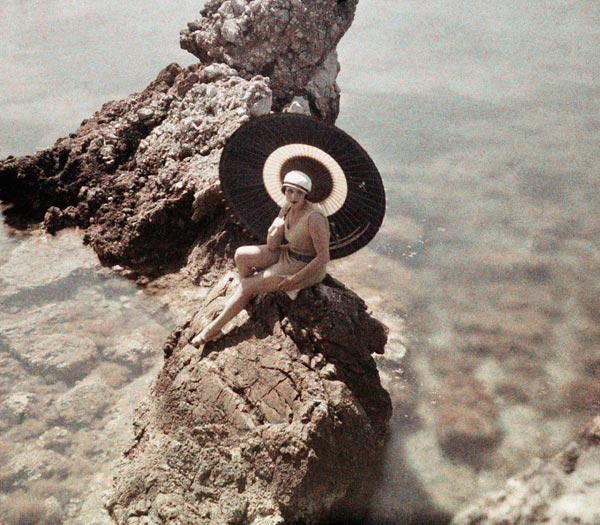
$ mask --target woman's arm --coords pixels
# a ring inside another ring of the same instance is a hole
[[[279,289],[286,291],[296,289],[299,283],[307,279],[320,272],[323,268],[330,260],[329,245],[330,236],[329,231],[329,224],[327,218],[320,213],[312,213],[308,219],[308,228],[317,255],[304,267],[295,274],[288,277],[281,282]]]

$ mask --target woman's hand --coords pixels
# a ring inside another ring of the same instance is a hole
[[[285,220],[281,217],[276,217],[273,222],[269,228],[268,232],[274,231],[283,227],[285,223]]]
[[[278,289],[282,291],[293,291],[291,290],[299,289],[298,282],[295,275],[291,275],[289,276],[285,276],[278,285]]]
[[[270,226],[268,230],[267,237],[267,245],[269,250],[273,252],[279,249],[280,246],[283,239],[285,222],[283,218],[277,217]]]

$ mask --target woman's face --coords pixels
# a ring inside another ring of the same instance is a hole
[[[284,192],[287,202],[290,204],[294,204],[298,203],[303,202],[305,198],[307,193],[301,189],[289,186],[284,187]]]

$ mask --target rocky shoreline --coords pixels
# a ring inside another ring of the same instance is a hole
[[[381,353],[385,340],[380,323],[365,316],[364,302],[333,282],[305,292],[303,317],[294,321],[285,295],[258,299],[248,317],[231,327],[227,338],[198,352],[187,344],[227,294],[232,255],[238,245],[253,241],[229,213],[218,188],[217,166],[221,147],[240,124],[270,111],[303,111],[333,123],[339,107],[335,45],[351,24],[356,2],[315,2],[308,10],[302,2],[229,0],[208,2],[200,19],[187,24],[180,43],[201,61],[189,68],[169,64],[144,91],[108,104],[52,148],[24,158],[10,157],[0,162],[0,200],[7,202],[6,222],[17,226],[25,220],[40,221],[43,231],[68,235],[71,227],[79,228],[102,262],[168,304],[173,319],[155,329],[151,343],[129,333],[118,339],[109,332],[115,317],[128,317],[127,301],[76,289],[77,280],[95,282],[96,261],[52,277],[23,290],[18,284],[20,254],[13,252],[6,266],[2,308],[9,326],[0,339],[3,385],[2,396],[2,437],[19,446],[1,450],[3,505],[32,489],[32,495],[47,494],[39,522],[110,524],[105,502],[118,523],[170,522],[179,510],[188,522],[272,523],[342,519],[370,511],[376,519],[406,523],[447,523],[469,495],[497,484],[490,472],[499,468],[503,478],[538,452],[536,432],[545,431],[546,441],[560,441],[570,430],[557,412],[563,394],[544,395],[549,382],[531,357],[528,376],[523,370],[524,357],[513,358],[514,339],[537,351],[545,336],[544,325],[558,315],[551,303],[559,298],[540,296],[540,316],[524,320],[517,291],[499,286],[514,279],[545,283],[549,269],[542,264],[516,265],[492,251],[481,256],[491,273],[498,304],[511,312],[500,322],[493,311],[487,323],[474,315],[462,315],[453,326],[457,346],[467,348],[456,356],[403,354],[401,307],[391,321],[396,331],[391,349],[375,360],[395,408],[393,416],[370,352]],[[587,431],[584,438],[552,461],[508,482],[507,489],[454,518],[457,523],[497,523],[514,520],[596,523],[594,507],[598,492],[597,431]],[[387,449],[411,451],[390,463],[386,480],[400,488],[401,502],[380,495],[368,503],[383,463],[387,421],[397,431]],[[584,393],[573,379],[571,401],[588,406],[597,396],[596,355],[588,355],[582,365],[591,378]],[[308,311],[314,300],[335,311],[336,303],[348,308],[333,328]],[[122,428],[130,426],[132,406],[147,393],[149,375],[159,378],[135,419],[135,432],[128,444]],[[87,340],[85,335],[58,335],[61,324],[80,324],[82,316],[102,343]],[[118,470],[116,489],[102,502],[118,451],[130,451]],[[336,417],[364,430],[349,446],[336,424]],[[543,230],[544,249],[551,253],[567,233]],[[457,258],[463,241],[437,228],[437,234]],[[526,403],[543,397],[552,424],[548,425]],[[510,360],[511,382],[498,373],[494,350]],[[248,370],[260,371],[272,389],[266,397]],[[73,315],[80,294],[91,301],[90,313]],[[471,280],[470,270],[449,260],[457,279]],[[391,271],[389,260],[379,256],[375,273]],[[62,360],[61,349],[82,348],[76,358]],[[91,461],[73,473],[69,457]],[[106,320],[95,308],[108,303],[114,311]],[[518,400],[500,408],[494,394]],[[272,453],[288,438],[293,445],[283,454]],[[163,370],[154,369],[162,347],[166,357]],[[191,410],[226,402],[217,412]],[[498,350],[498,329],[510,332]],[[28,323],[54,327],[38,334]],[[94,479],[86,495],[77,492],[88,479]],[[593,292],[585,302],[595,320]],[[418,242],[418,225],[408,234],[409,242]],[[276,370],[260,365],[262,358],[279,364]],[[222,429],[223,418],[233,421],[234,432]],[[189,464],[209,465],[190,476]],[[57,295],[47,304],[41,297],[50,290]],[[144,486],[144,472],[153,472],[152,483]],[[173,325],[178,325],[165,347],[162,343]],[[363,348],[371,333],[378,344]],[[361,254],[356,260],[368,264],[370,255]],[[447,486],[459,477],[462,487]],[[358,476],[368,466],[369,476]]]

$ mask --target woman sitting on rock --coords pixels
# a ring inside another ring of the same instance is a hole
[[[235,262],[239,271],[240,284],[219,316],[208,325],[191,341],[198,346],[223,335],[221,329],[243,309],[254,295],[264,292],[283,291],[290,293],[315,284],[323,280],[329,258],[329,229],[328,218],[305,198],[312,188],[312,180],[302,171],[291,171],[284,177],[282,188],[286,201],[279,214],[268,229],[266,245],[239,247],[235,254]],[[255,269],[262,270],[255,274]]]

